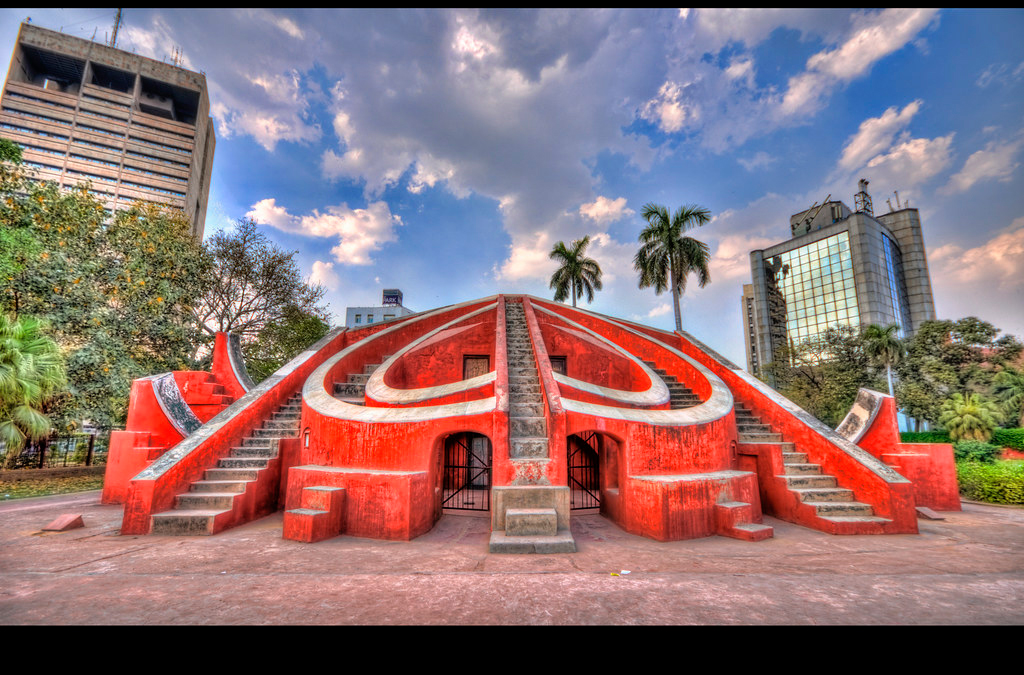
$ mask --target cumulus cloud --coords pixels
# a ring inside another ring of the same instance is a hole
[[[1020,164],[1015,158],[1024,145],[1024,138],[1019,133],[1017,138],[1011,142],[990,141],[985,148],[971,154],[960,171],[952,176],[942,191],[947,194],[954,194],[967,191],[976,183],[986,180],[1009,181]]]
[[[804,72],[791,78],[779,108],[783,116],[805,115],[816,111],[833,88],[866,74],[877,61],[902,48],[909,42],[935,18],[936,10],[917,9],[913,10],[889,9],[880,12],[855,15],[851,32],[841,44],[833,49],[822,50],[809,58]]]
[[[1006,290],[1024,290],[1024,216],[1014,220],[1010,226],[988,241],[974,248],[966,248],[953,244],[947,244],[939,247],[930,254],[929,260],[934,270],[933,277],[937,285],[949,285],[953,283],[974,284]]]
[[[634,214],[633,210],[626,207],[626,200],[623,196],[613,200],[600,195],[595,201],[580,206],[579,211],[580,215],[593,221],[599,225],[603,226]]]
[[[289,213],[284,207],[278,205],[273,197],[256,202],[246,216],[260,223],[264,223],[283,231],[307,236],[327,238],[336,237],[339,242],[330,250],[337,262],[350,265],[368,265],[373,262],[370,256],[372,252],[380,249],[383,244],[397,240],[394,226],[402,224],[400,219],[392,214],[386,202],[375,202],[368,205],[366,209],[352,209],[345,204],[327,207],[325,214],[316,209],[308,215],[298,216]]]
[[[922,101],[916,100],[898,111],[896,107],[890,107],[879,117],[866,119],[860,125],[857,133],[848,139],[843,149],[839,162],[840,167],[849,170],[859,169],[869,160],[888,149],[896,135],[905,128],[920,109]]]
[[[321,261],[318,260],[313,262],[310,278],[310,284],[320,284],[330,291],[336,291],[340,285],[340,278],[337,272],[334,271],[334,263]]]
[[[667,81],[659,89],[658,94],[643,105],[640,111],[641,117],[655,124],[663,131],[667,133],[679,132],[687,122],[698,117],[698,108],[695,102],[684,100],[684,90],[688,85],[681,85],[675,82]]]
[[[738,158],[737,161],[748,171],[753,171],[759,168],[770,166],[778,160],[767,153],[763,151],[757,151],[752,157],[746,158]]]

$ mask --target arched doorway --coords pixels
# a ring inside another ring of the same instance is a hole
[[[484,435],[471,432],[460,432],[447,437],[444,442],[444,459],[442,483],[442,509],[448,509],[474,511],[490,511],[490,506],[492,450],[490,440]]]
[[[597,432],[581,432],[583,433],[570,435],[567,440],[568,483],[570,490],[570,510],[578,510],[599,508],[601,504],[601,488],[599,458],[600,438]]]

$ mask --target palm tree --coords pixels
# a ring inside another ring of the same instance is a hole
[[[994,382],[995,386],[993,393],[1002,404],[1008,421],[1017,420],[1018,426],[1024,426],[1024,372],[1011,367],[1007,367],[995,376]]]
[[[59,391],[66,382],[65,370],[57,345],[43,333],[39,320],[26,317],[14,320],[0,313],[0,441],[6,444],[6,466],[10,466],[28,440],[39,440],[49,435],[51,424],[42,411],[43,403]]]
[[[965,396],[957,393],[942,404],[942,412],[938,421],[940,425],[948,431],[950,438],[954,443],[961,440],[975,440],[985,442],[989,441],[996,426],[1002,418],[995,404],[982,398],[976,394],[969,394]]]
[[[586,294],[588,303],[593,301],[594,291],[602,289],[602,270],[596,261],[583,255],[590,242],[589,235],[574,241],[568,248],[561,240],[554,246],[549,257],[560,262],[562,266],[552,275],[549,287],[555,290],[554,301],[561,302],[571,295],[573,307],[576,307],[576,299]]]
[[[906,348],[898,336],[900,328],[898,324],[894,323],[884,328],[876,324],[872,324],[865,329],[863,336],[865,353],[874,365],[885,366],[890,397],[894,395],[892,372],[892,366],[896,365],[902,359],[906,352]]]
[[[640,273],[639,288],[654,286],[657,295],[668,289],[672,291],[676,330],[681,332],[680,296],[685,292],[687,277],[691,272],[697,275],[698,284],[702,288],[710,282],[708,267],[710,256],[708,244],[684,235],[688,231],[710,221],[710,211],[694,204],[681,207],[670,217],[668,210],[663,206],[650,203],[643,207],[642,215],[648,222],[648,226],[638,235],[641,246],[634,258],[634,269]]]

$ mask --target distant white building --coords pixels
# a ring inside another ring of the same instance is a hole
[[[349,328],[359,328],[367,325],[381,322],[412,314],[414,311],[402,306],[403,296],[401,289],[384,289],[382,293],[382,306],[354,307],[347,307],[345,326]]]

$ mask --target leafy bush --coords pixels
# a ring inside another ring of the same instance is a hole
[[[994,430],[991,442],[1001,447],[1010,448],[1020,451],[1024,451],[1024,428],[1004,429],[999,428]]]
[[[968,461],[975,462],[990,463],[995,461],[1001,448],[997,445],[987,443],[978,441],[961,441],[954,444],[954,456],[957,461]]]
[[[901,432],[900,436],[903,443],[951,443],[949,433],[944,430],[933,430],[935,431],[912,432]]]
[[[1002,504],[1024,504],[1024,461],[1001,461],[989,464],[965,461],[957,463],[957,475],[961,493],[965,498]]]
[[[962,395],[957,392],[943,404],[939,422],[949,433],[950,437],[953,441],[966,440],[987,441],[991,439],[993,430],[1002,419],[1002,415],[995,404],[975,394]]]

